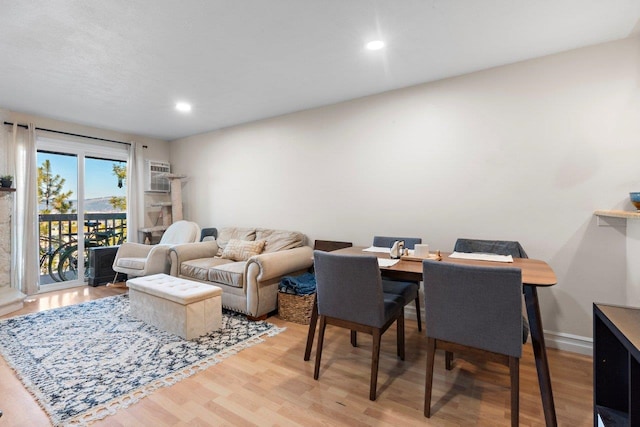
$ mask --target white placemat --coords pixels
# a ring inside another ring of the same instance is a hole
[[[380,267],[390,267],[394,265],[400,261],[396,259],[390,259],[378,258],[378,262]]]
[[[501,255],[486,253],[470,253],[458,252],[454,252],[448,257],[453,258],[463,259],[488,261],[501,262],[512,263],[514,258],[510,255]]]
[[[378,247],[373,246],[363,249],[364,252],[375,252],[390,253],[390,248],[386,247]]]

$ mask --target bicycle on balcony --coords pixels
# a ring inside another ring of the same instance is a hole
[[[73,280],[78,279],[78,243],[76,239],[71,237],[69,241],[61,245],[53,251],[50,243],[45,250],[41,248],[40,266],[41,270],[46,260],[48,273],[52,279],[58,282]],[[84,236],[84,271],[85,279],[88,275],[88,266],[89,252],[90,248],[118,245],[122,243],[126,237],[125,232],[106,228],[100,229],[100,221],[85,221],[88,232]]]
[[[54,260],[53,256],[60,244],[60,242],[54,243],[53,239],[42,236],[40,238],[40,257],[39,261],[40,271],[41,274],[46,273],[56,282],[60,281],[59,277],[57,274],[57,265],[58,263]]]

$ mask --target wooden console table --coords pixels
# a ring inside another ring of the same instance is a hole
[[[602,425],[609,426],[636,426],[640,424],[640,309],[600,304],[593,304],[593,313],[594,356],[593,360],[594,382],[594,426]]]

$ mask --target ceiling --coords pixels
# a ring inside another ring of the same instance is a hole
[[[636,34],[640,28],[640,0],[201,0],[33,0],[3,2],[0,17],[0,108],[117,131],[171,140],[233,125],[302,110],[617,39]],[[372,39],[384,39],[386,48],[376,51],[367,51],[363,45]],[[187,114],[174,110],[176,101],[189,101],[194,108]]]

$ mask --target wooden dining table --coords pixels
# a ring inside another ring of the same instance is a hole
[[[556,427],[557,422],[549,369],[537,291],[538,287],[547,287],[555,285],[557,281],[555,274],[549,265],[545,261],[528,258],[513,258],[513,262],[506,263],[502,262],[451,258],[449,253],[442,253],[442,262],[470,265],[520,268],[522,274],[523,290],[536,366],[546,425]],[[402,259],[390,267],[380,266],[381,271],[386,278],[418,282],[423,281],[423,266],[420,260]],[[388,259],[390,256],[388,252],[376,252],[364,251],[365,247],[355,246],[334,251],[332,253],[339,254],[369,256]],[[317,319],[317,307],[314,306],[310,322],[304,358],[305,361],[309,360],[315,334]]]

